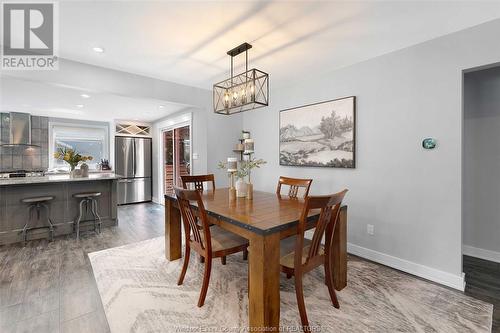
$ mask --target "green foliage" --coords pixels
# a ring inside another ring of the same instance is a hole
[[[56,152],[54,154],[54,158],[67,162],[70,166],[70,170],[74,170],[78,163],[92,160],[94,158],[91,156],[84,156],[72,149],[67,148],[63,147],[65,148],[58,148]]]
[[[242,179],[246,177],[250,177],[251,171],[251,170],[256,168],[260,168],[262,165],[267,163],[265,160],[261,159],[251,159],[249,160],[239,161],[238,164],[237,171],[235,175],[237,178]],[[219,170],[220,169],[226,170],[227,168],[227,162],[219,161],[217,166]]]

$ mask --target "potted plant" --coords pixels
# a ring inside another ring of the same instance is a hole
[[[239,162],[237,170],[234,174],[236,176],[237,180],[235,185],[236,189],[236,197],[246,197],[249,199],[253,199],[253,185],[251,182],[251,172],[253,168],[258,168],[267,162],[262,159],[255,159],[249,158],[249,160],[244,160]],[[218,162],[218,169],[227,169],[227,162]],[[248,177],[247,182],[244,181],[245,177]]]
[[[75,177],[75,169],[77,165],[81,162],[84,162],[89,161],[93,159],[92,156],[88,156],[82,155],[74,150],[73,149],[65,148],[58,148],[56,152],[54,154],[54,158],[61,160],[69,164],[70,168],[70,177]]]
[[[252,169],[258,168],[262,165],[267,163],[265,160],[261,159],[255,159],[250,156],[252,155],[250,155],[247,160],[245,160],[241,162],[242,174],[245,174],[245,176],[248,176],[246,187],[247,194],[247,198],[251,200],[252,198],[253,200],[253,185],[251,182],[251,173]]]

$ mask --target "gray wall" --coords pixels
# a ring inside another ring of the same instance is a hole
[[[31,116],[31,124],[32,144],[40,147],[35,148],[15,147],[0,147],[0,172],[4,172],[16,170],[47,170],[48,166],[48,117]],[[8,144],[10,132],[9,129],[10,123],[8,113],[0,113],[0,144]]]
[[[462,166],[462,70],[500,61],[500,44],[498,40],[500,19],[482,25],[455,33],[335,71],[319,73],[286,86],[273,88],[270,95],[271,105],[267,108],[244,113],[244,127],[251,131],[256,143],[256,157],[264,158],[270,163],[253,174],[256,189],[273,191],[279,175],[314,178],[311,194],[333,193],[346,187],[350,189],[346,199],[349,208],[348,239],[351,251],[398,268],[459,288],[463,287],[461,257],[462,235],[461,218]],[[278,113],[283,109],[351,95],[357,96],[357,168],[352,170],[338,169],[283,167],[278,163]],[[437,149],[429,151],[421,149],[421,140],[426,137],[435,137],[438,141]],[[367,234],[367,223],[375,226],[374,236]]]
[[[497,252],[500,260],[500,67],[469,73],[464,76],[464,126],[465,130],[464,139],[464,202],[463,239],[464,245],[479,249]]]

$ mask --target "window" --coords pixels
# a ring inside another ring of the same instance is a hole
[[[53,154],[57,149],[62,148],[72,149],[83,155],[93,156],[93,160],[87,162],[90,169],[97,169],[99,164],[102,159],[109,159],[109,134],[108,126],[56,123],[50,123],[50,130],[49,168],[69,169],[68,163],[54,158]]]

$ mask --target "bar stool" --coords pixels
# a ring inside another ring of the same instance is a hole
[[[49,240],[53,242],[54,234],[54,227],[52,222],[50,218],[50,209],[47,203],[55,198],[52,196],[44,196],[42,197],[35,197],[22,199],[21,202],[29,205],[29,216],[28,220],[24,226],[22,232],[23,241],[23,245],[26,246],[27,240],[27,234],[30,230],[49,228]],[[37,227],[28,227],[31,221],[33,216],[33,211],[36,211],[38,221],[40,220],[41,214],[41,209],[45,209],[47,214],[47,221],[48,225]]]
[[[74,225],[74,232],[76,228],[76,239],[79,240],[80,226],[80,222],[83,215],[84,209],[83,207],[85,206],[85,211],[92,214],[93,218],[94,230],[98,235],[101,230],[101,218],[97,211],[97,197],[101,196],[101,192],[89,192],[87,193],[80,193],[72,195],[74,198],[81,199],[79,205],[79,215]]]

